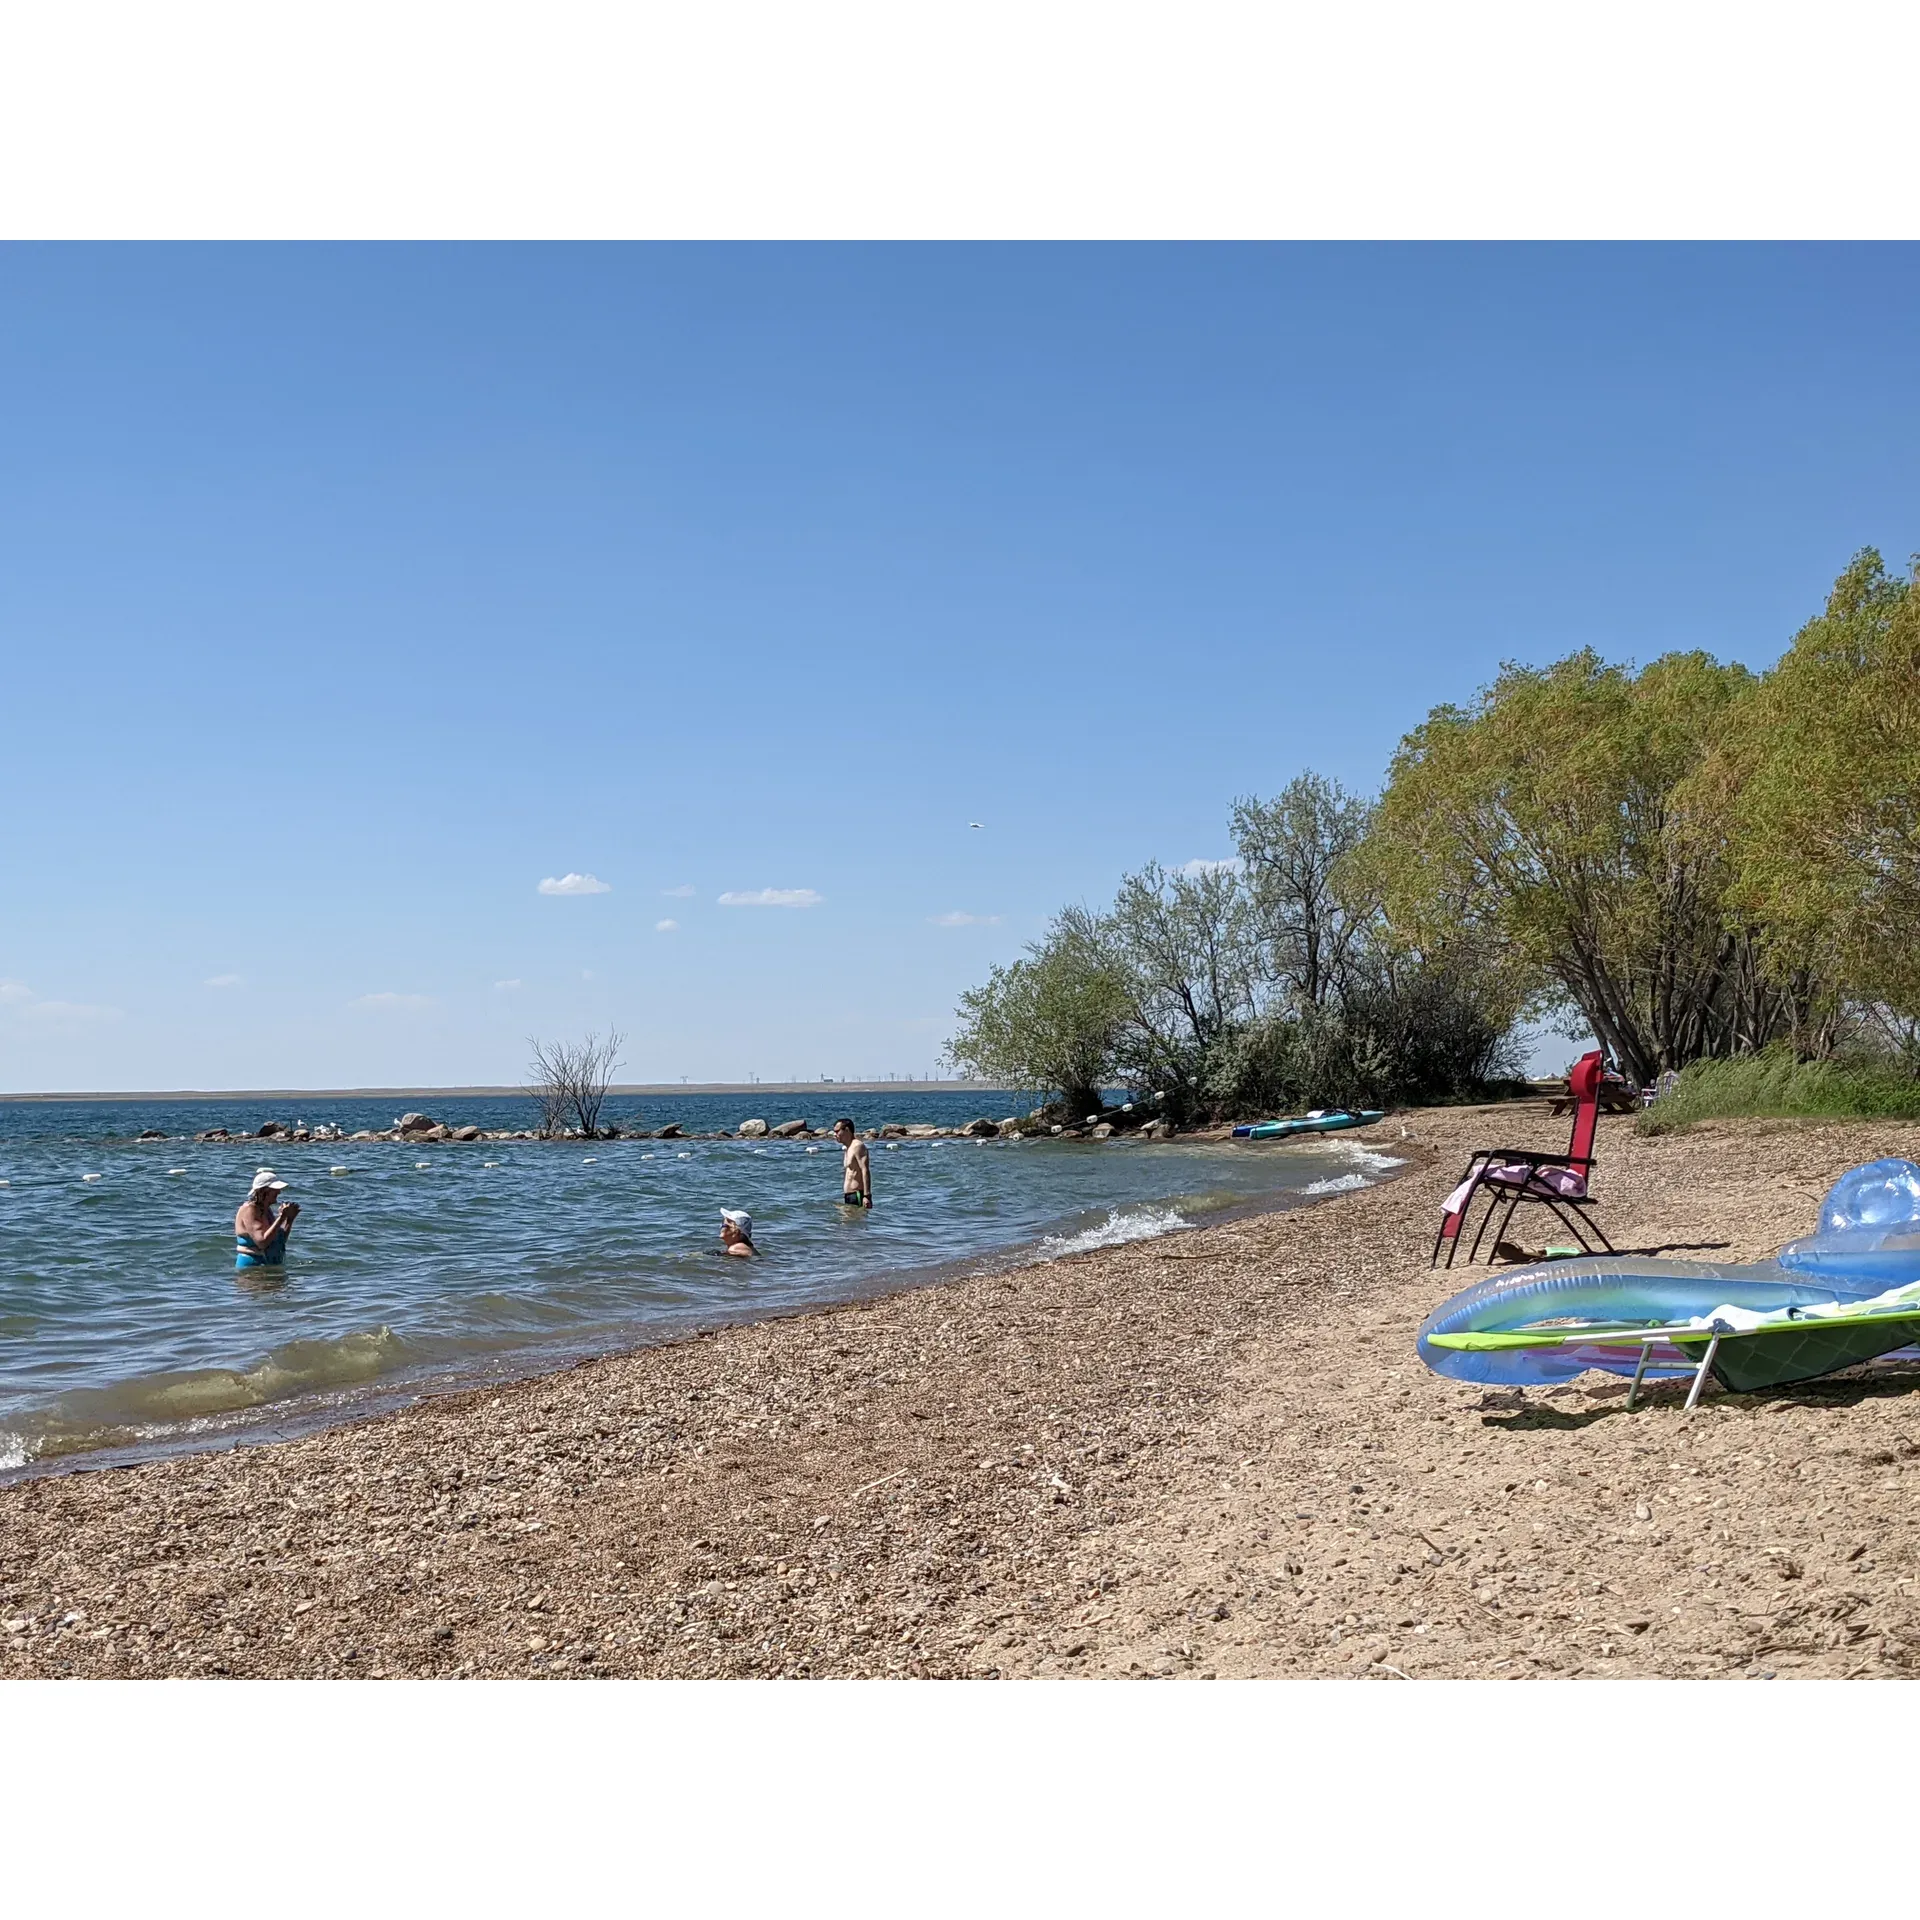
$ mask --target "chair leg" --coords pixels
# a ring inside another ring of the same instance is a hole
[[[1625,1404],[1626,1411],[1630,1411],[1634,1409],[1647,1368],[1652,1345],[1651,1341],[1643,1341]]]
[[[1494,1234],[1493,1244],[1489,1251],[1489,1265],[1497,1258],[1500,1245],[1505,1242],[1524,1195],[1520,1190],[1516,1190],[1508,1203],[1507,1209],[1499,1227]]]
[[[1684,1412],[1691,1413],[1698,1404],[1705,1381],[1716,1357],[1721,1335],[1716,1331],[1712,1335],[1694,1378],[1683,1408]]]
[[[1591,1203],[1585,1203],[1582,1210],[1582,1217],[1591,1228],[1606,1253],[1611,1256],[1615,1251],[1608,1237],[1595,1216],[1587,1209],[1591,1207]]]
[[[1468,1258],[1468,1263],[1471,1267],[1476,1261],[1482,1240],[1488,1227],[1499,1210],[1500,1198],[1497,1192],[1489,1191],[1489,1205],[1473,1241]]]
[[[1569,1229],[1578,1241],[1583,1252],[1590,1253],[1594,1251],[1589,1242],[1581,1224],[1577,1211],[1570,1211],[1558,1198],[1542,1195],[1541,1200],[1547,1205],[1558,1221]]]
[[[1430,1268],[1437,1262],[1441,1246],[1445,1244],[1447,1248],[1446,1270],[1452,1268],[1460,1241],[1474,1200],[1481,1188],[1478,1172],[1480,1156],[1476,1155],[1470,1162],[1460,1184],[1466,1185],[1468,1189],[1457,1214],[1454,1232],[1449,1236],[1447,1229],[1448,1216],[1444,1216],[1430,1258]]]
[[[1590,1254],[1602,1251],[1611,1256],[1615,1251],[1600,1225],[1590,1211],[1590,1201],[1542,1197],[1558,1218],[1574,1233],[1584,1251]],[[1588,1228],[1599,1243],[1598,1251],[1588,1240]]]

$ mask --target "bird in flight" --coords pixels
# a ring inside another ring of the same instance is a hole
[[[978,830],[983,827],[983,823],[975,821],[968,823],[970,829]]]

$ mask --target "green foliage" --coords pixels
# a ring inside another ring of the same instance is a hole
[[[1334,781],[1309,771],[1294,778],[1272,802],[1246,796],[1233,804],[1232,829],[1247,885],[1248,907],[1257,925],[1268,976],[1298,1004],[1319,1008],[1340,994],[1367,939],[1378,910],[1351,858],[1366,837],[1372,805]]]
[[[1317,1108],[1435,1104],[1479,1096],[1518,1073],[1509,1027],[1490,1012],[1484,984],[1437,965],[1415,963],[1351,986],[1342,1000],[1319,1007],[1295,1006],[1268,1013],[1228,1032],[1208,1053],[1202,1085],[1206,1110],[1234,1118]]]
[[[1334,785],[1308,776],[1271,808],[1244,800],[1235,817],[1248,836],[1264,834],[1270,870],[1254,883],[1226,862],[1172,872],[1154,863],[1123,879],[1111,909],[1100,915],[1078,907],[1061,914],[1030,952],[963,997],[949,1059],[965,1071],[1057,1092],[1071,1115],[1095,1110],[1100,1086],[1116,1082],[1157,1097],[1157,1110],[1178,1121],[1279,1112],[1289,1108],[1459,1097],[1512,1070],[1505,1043],[1512,1015],[1497,1009],[1483,976],[1458,963],[1435,963],[1388,947],[1376,910],[1337,894],[1341,864],[1358,836],[1341,828],[1351,805]]]
[[[1636,1129],[1645,1134],[1680,1132],[1707,1117],[1895,1118],[1920,1120],[1920,1077],[1889,1060],[1798,1061],[1787,1048],[1774,1048],[1758,1054],[1697,1061],[1681,1072],[1673,1086],[1639,1117]]]
[[[1122,880],[1113,907],[1094,924],[1112,978],[1122,983],[1124,1005],[1111,1062],[1115,1077],[1131,1087],[1162,1092],[1177,1116],[1195,1111],[1210,1051],[1255,1012],[1255,950],[1246,890],[1232,868],[1214,866],[1174,873],[1154,863]]]
[[[1100,1088],[1111,1083],[1119,1032],[1129,1006],[1128,983],[1109,961],[1097,922],[1084,908],[1069,908],[1056,917],[1043,940],[1030,948],[1027,957],[991,971],[988,981],[961,996],[958,1030],[948,1044],[947,1059],[960,1070],[1001,1084],[1042,1089],[1062,1095],[1070,1111],[1095,1111],[1101,1104]]]
[[[1708,779],[1727,799],[1731,898],[1775,942],[1776,964],[1841,982],[1854,996],[1920,1016],[1920,584],[1888,577],[1878,554],[1868,548],[1840,575],[1822,615],[1807,625],[1732,726]]]
[[[1897,1062],[1792,1081],[1792,1060],[1825,1060],[1850,1043],[1920,1058],[1920,583],[1890,579],[1871,549],[1859,554],[1785,657],[1764,677],[1696,651],[1664,655],[1637,672],[1585,650],[1541,668],[1509,664],[1470,706],[1439,706],[1401,742],[1377,802],[1304,772],[1271,800],[1239,799],[1232,814],[1239,861],[1171,872],[1153,864],[1124,879],[1110,910],[1064,912],[1028,955],[965,996],[951,1058],[970,1071],[1061,1091],[1076,1105],[1112,1079],[1160,1094],[1175,1118],[1281,1112],[1289,1107],[1458,1098],[1512,1073],[1510,1033],[1527,1013],[1593,1031],[1622,1071],[1642,1083],[1697,1062],[1765,1054],[1760,1080],[1685,1080],[1716,1098],[1794,1100],[1905,1100]]]
[[[1753,693],[1752,675],[1698,653],[1667,655],[1638,673],[1604,663],[1590,649],[1541,669],[1509,665],[1472,708],[1441,707],[1401,743],[1361,859],[1398,934],[1433,953],[1477,945],[1517,997],[1531,996],[1536,1011],[1570,1001],[1626,1072],[1642,1080],[1707,1053],[1766,1044],[1792,1015],[1723,911],[1726,861],[1718,840],[1676,809],[1675,795],[1706,761],[1733,712]]]

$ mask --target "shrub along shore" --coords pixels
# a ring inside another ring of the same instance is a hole
[[[1668,1386],[1629,1416],[1623,1382],[1598,1374],[1524,1399],[1428,1376],[1412,1350],[1418,1321],[1469,1276],[1425,1267],[1440,1200],[1491,1126],[1516,1145],[1564,1145],[1566,1121],[1506,1106],[1405,1113],[1362,1136],[1412,1163],[1389,1184],[1282,1212],[644,1349],[494,1391],[460,1393],[302,1439],[0,1488],[0,1673],[21,1676],[1154,1676],[1897,1675],[1920,1659],[1911,1505],[1920,1475],[1913,1373],[1881,1369],[1765,1395],[1710,1395],[1690,1418]],[[1617,1244],[1747,1259],[1809,1229],[1821,1192],[1845,1167],[1886,1153],[1920,1154],[1920,1124],[1711,1121],[1680,1137],[1649,1138],[1611,1115],[1599,1123],[1597,1192]]]

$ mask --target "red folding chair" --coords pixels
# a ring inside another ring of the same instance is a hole
[[[1471,1266],[1490,1225],[1499,1218],[1492,1245],[1498,1247],[1521,1204],[1544,1204],[1570,1229],[1586,1253],[1615,1251],[1591,1212],[1595,1204],[1588,1190],[1605,1056],[1598,1049],[1583,1056],[1569,1073],[1569,1089],[1575,1104],[1570,1144],[1563,1156],[1513,1147],[1476,1151],[1461,1182],[1448,1199],[1429,1265],[1437,1263],[1444,1246],[1447,1268],[1452,1266],[1474,1200],[1484,1192],[1490,1200],[1467,1257]],[[1589,1228],[1599,1245],[1588,1240]]]

